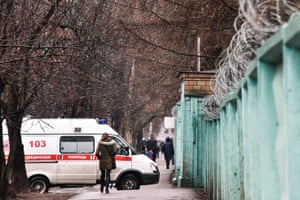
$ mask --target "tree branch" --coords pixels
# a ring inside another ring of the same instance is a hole
[[[120,23],[124,28],[126,30],[132,34],[137,38],[145,43],[160,49],[168,51],[172,53],[184,56],[194,57],[209,58],[215,59],[218,57],[214,56],[204,55],[199,56],[195,54],[190,54],[182,52],[179,52],[173,49],[167,48],[159,45],[147,40],[146,39],[141,37],[136,33],[134,32],[129,28],[125,25],[125,23],[120,20],[119,23],[120,21]]]
[[[239,10],[237,9],[236,9],[228,5],[225,1],[226,0],[221,0],[221,1],[225,6],[226,7],[232,11],[236,12]]]

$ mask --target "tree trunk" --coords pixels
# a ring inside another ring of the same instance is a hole
[[[10,90],[8,99],[7,116],[7,123],[9,139],[10,146],[10,150],[8,162],[7,167],[7,176],[9,181],[8,192],[13,191],[11,192],[16,193],[22,191],[29,191],[29,183],[27,179],[25,164],[24,159],[24,153],[23,144],[22,144],[20,131],[22,122],[23,115],[23,111],[18,110],[18,100],[15,89],[15,85],[10,85]]]
[[[6,168],[5,157],[4,152],[2,146],[3,148],[3,132],[2,123],[2,119],[0,119],[0,200],[6,200],[7,188],[8,181],[7,179]],[[0,97],[4,89],[4,84],[1,79],[0,82]],[[2,105],[0,103],[0,116],[2,116],[1,113],[2,109]]]
[[[3,148],[0,148],[0,200],[4,200],[6,199],[7,189],[8,180],[7,179],[6,169],[5,157],[4,153]],[[3,135],[2,120],[0,120],[0,147],[3,147]],[[1,113],[1,109],[0,107],[0,111]]]

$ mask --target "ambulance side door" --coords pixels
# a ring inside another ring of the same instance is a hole
[[[111,180],[115,180],[119,177],[118,176],[122,171],[131,169],[132,167],[132,153],[127,144],[121,139],[117,136],[112,136],[112,138],[116,143],[117,148],[118,150],[115,157],[116,161],[117,168],[111,171]]]
[[[96,183],[98,163],[96,159],[94,154],[95,150],[95,140],[94,136],[60,136],[60,158],[58,162],[57,173],[57,184],[92,184]]]

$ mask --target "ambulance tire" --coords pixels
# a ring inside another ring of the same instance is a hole
[[[136,190],[140,188],[140,182],[138,178],[139,177],[137,177],[133,174],[127,174],[123,176],[119,182],[118,187],[119,190]]]
[[[47,193],[49,188],[49,183],[48,179],[42,176],[36,176],[30,179],[30,184],[31,188],[35,191],[37,191],[41,193]]]

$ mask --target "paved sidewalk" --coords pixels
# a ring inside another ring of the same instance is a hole
[[[89,187],[69,199],[70,200],[89,200],[104,199],[110,200],[108,199],[120,200],[124,199],[137,200],[143,199],[148,200],[208,200],[205,194],[202,189],[196,188],[179,188],[169,182],[175,167],[172,166],[171,169],[165,169],[164,161],[161,157],[157,162],[159,166],[161,174],[160,181],[158,184],[142,186],[139,190],[123,190],[119,191],[113,188],[111,189],[109,194],[101,193],[99,191],[99,184],[93,187]]]

